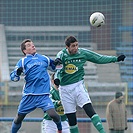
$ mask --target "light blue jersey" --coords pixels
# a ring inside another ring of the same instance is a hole
[[[26,82],[23,89],[23,95],[40,95],[49,94],[50,92],[50,80],[49,75],[47,71],[47,69],[51,68],[51,70],[53,70],[55,69],[55,65],[53,63],[54,61],[48,57],[43,55],[38,54],[36,53],[35,55],[31,55],[29,54],[25,57],[19,60],[15,67],[15,69],[11,72],[10,77],[12,81],[16,81],[15,82],[20,80],[20,78],[16,73],[16,72],[18,68],[23,67],[23,71],[25,78],[25,82]]]

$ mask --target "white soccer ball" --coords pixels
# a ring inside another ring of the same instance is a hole
[[[95,27],[99,27],[105,24],[105,17],[102,13],[98,12],[93,13],[90,17],[90,24]]]

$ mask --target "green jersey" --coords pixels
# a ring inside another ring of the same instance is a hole
[[[58,104],[60,100],[59,91],[57,90],[53,87],[51,87],[50,94],[50,96],[54,105],[56,111],[61,117],[61,121],[65,121],[67,118],[65,114],[64,115],[64,110],[62,105],[60,104]],[[50,116],[46,113],[44,115],[44,119],[48,120],[52,120]]]
[[[57,69],[56,75],[60,80],[60,85],[63,85],[61,86],[72,84],[84,79],[84,65],[86,61],[88,61],[99,64],[104,64],[108,63],[117,62],[117,58],[116,56],[112,56],[102,55],[86,49],[82,48],[78,48],[78,52],[76,54],[72,54],[72,55],[68,53],[67,49],[66,48],[62,50],[57,54],[57,58],[59,58],[61,59],[63,64],[61,65],[63,65],[62,69],[58,70]]]

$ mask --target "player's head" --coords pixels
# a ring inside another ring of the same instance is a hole
[[[54,72],[51,76],[51,82],[54,88],[58,90],[59,86],[55,85],[54,82],[54,77],[55,73]]]
[[[115,98],[118,103],[121,103],[123,99],[123,93],[119,91],[115,93]]]
[[[78,50],[78,43],[77,39],[73,36],[68,36],[67,38],[66,36],[65,43],[66,47],[70,55],[71,54],[76,54]]]
[[[26,39],[22,41],[21,46],[21,51],[22,51],[24,55],[29,54],[35,54],[36,53],[36,49],[34,45],[34,44],[31,39]]]

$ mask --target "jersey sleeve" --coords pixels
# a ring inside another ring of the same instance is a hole
[[[117,62],[117,57],[116,56],[112,56],[102,55],[92,51],[86,50],[85,53],[87,60],[91,62],[99,64],[103,64]]]
[[[60,81],[60,73],[63,68],[63,64],[58,65],[56,67],[56,71],[54,77],[54,79],[59,79]],[[61,50],[61,51],[57,53],[56,58],[60,58],[62,61],[63,55],[63,50]]]
[[[63,56],[63,52],[64,48],[63,50],[59,51],[56,56],[56,58],[60,58],[62,61]]]
[[[47,59],[48,63],[48,68],[47,69],[53,72],[55,72],[55,69],[54,60],[53,60],[50,58],[44,55],[43,56]]]
[[[54,93],[56,95],[54,91],[51,90],[50,93],[50,97],[53,103],[55,108],[57,108],[59,106],[58,103],[60,101],[54,98]]]
[[[16,65],[14,70],[10,73],[10,79],[15,82],[19,81],[20,80],[20,76],[17,75],[17,69],[21,67],[22,67],[22,59],[20,59]]]
[[[56,68],[54,64],[54,60],[53,60],[50,58],[49,57],[50,63],[48,69],[54,72],[55,72],[55,68]]]

